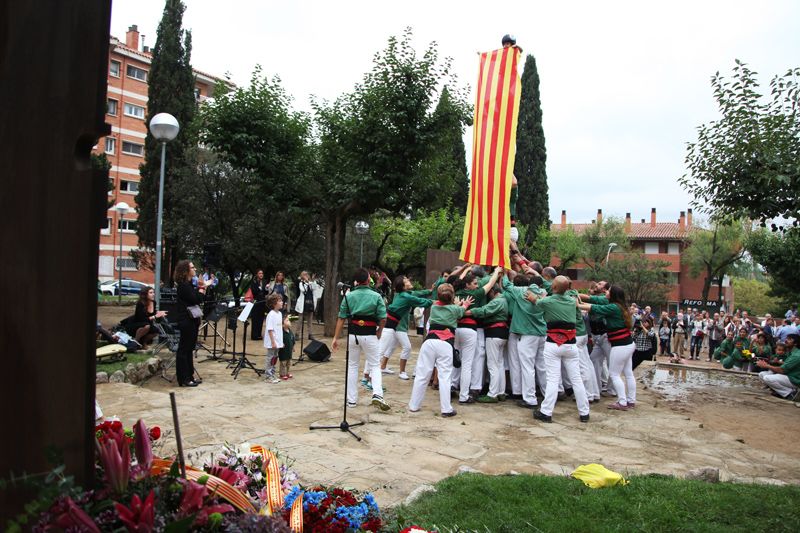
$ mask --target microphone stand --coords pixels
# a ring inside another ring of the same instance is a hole
[[[308,430],[314,430],[321,429],[325,430],[330,429],[338,429],[351,435],[359,442],[363,440],[350,429],[353,427],[365,425],[364,421],[351,424],[347,422],[347,406],[348,384],[349,358],[350,353],[349,346],[350,325],[349,323],[352,316],[347,296],[347,291],[344,295],[345,306],[348,322],[348,331],[346,347],[345,372],[344,403],[343,401],[343,416],[342,420],[338,426],[310,426]]]

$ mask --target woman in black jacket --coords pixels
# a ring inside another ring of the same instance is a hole
[[[264,271],[259,269],[251,282],[250,289],[253,299],[254,304],[250,315],[252,319],[251,340],[261,340],[262,338],[264,320],[266,313],[266,297],[269,291],[267,282],[264,277]]]
[[[180,339],[176,357],[176,375],[179,386],[195,387],[202,381],[193,379],[194,371],[192,357],[196,346],[202,311],[202,306],[206,289],[202,278],[198,278],[198,289],[193,286],[192,279],[195,275],[196,269],[190,260],[181,260],[176,266],[174,273],[174,278],[177,284],[177,306],[176,317],[180,333]]]

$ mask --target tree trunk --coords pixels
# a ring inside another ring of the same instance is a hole
[[[337,212],[327,216],[325,251],[325,281],[326,287],[323,294],[324,302],[324,335],[331,338],[334,334],[339,307],[339,292],[336,287],[341,278],[340,268],[344,255],[346,224],[346,216]]]
[[[710,265],[707,266],[702,293],[703,306],[705,306],[707,302],[713,277],[713,273]]]

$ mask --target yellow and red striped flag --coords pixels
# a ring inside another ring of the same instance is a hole
[[[518,48],[510,47],[480,54],[480,64],[474,120],[473,150],[471,182],[460,259],[474,264],[509,267],[510,222],[509,203],[516,149],[516,136],[520,97],[520,79],[518,71],[518,62],[521,54]]]

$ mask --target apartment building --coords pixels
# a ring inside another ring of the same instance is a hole
[[[114,187],[109,193],[109,202],[124,202],[131,206],[131,211],[120,217],[114,209],[108,209],[106,227],[101,230],[98,271],[98,277],[101,281],[118,278],[120,265],[123,277],[132,279],[150,284],[154,284],[154,273],[147,270],[138,270],[129,253],[138,248],[136,225],[135,199],[140,179],[139,166],[144,162],[144,143],[147,133],[148,75],[152,58],[151,50],[141,42],[137,26],[129,26],[124,42],[112,36],[109,43],[107,106],[106,122],[111,126],[111,134],[98,142],[95,153],[104,153],[112,165],[109,174]],[[195,70],[195,95],[199,103],[211,96],[217,84],[226,80]]]

